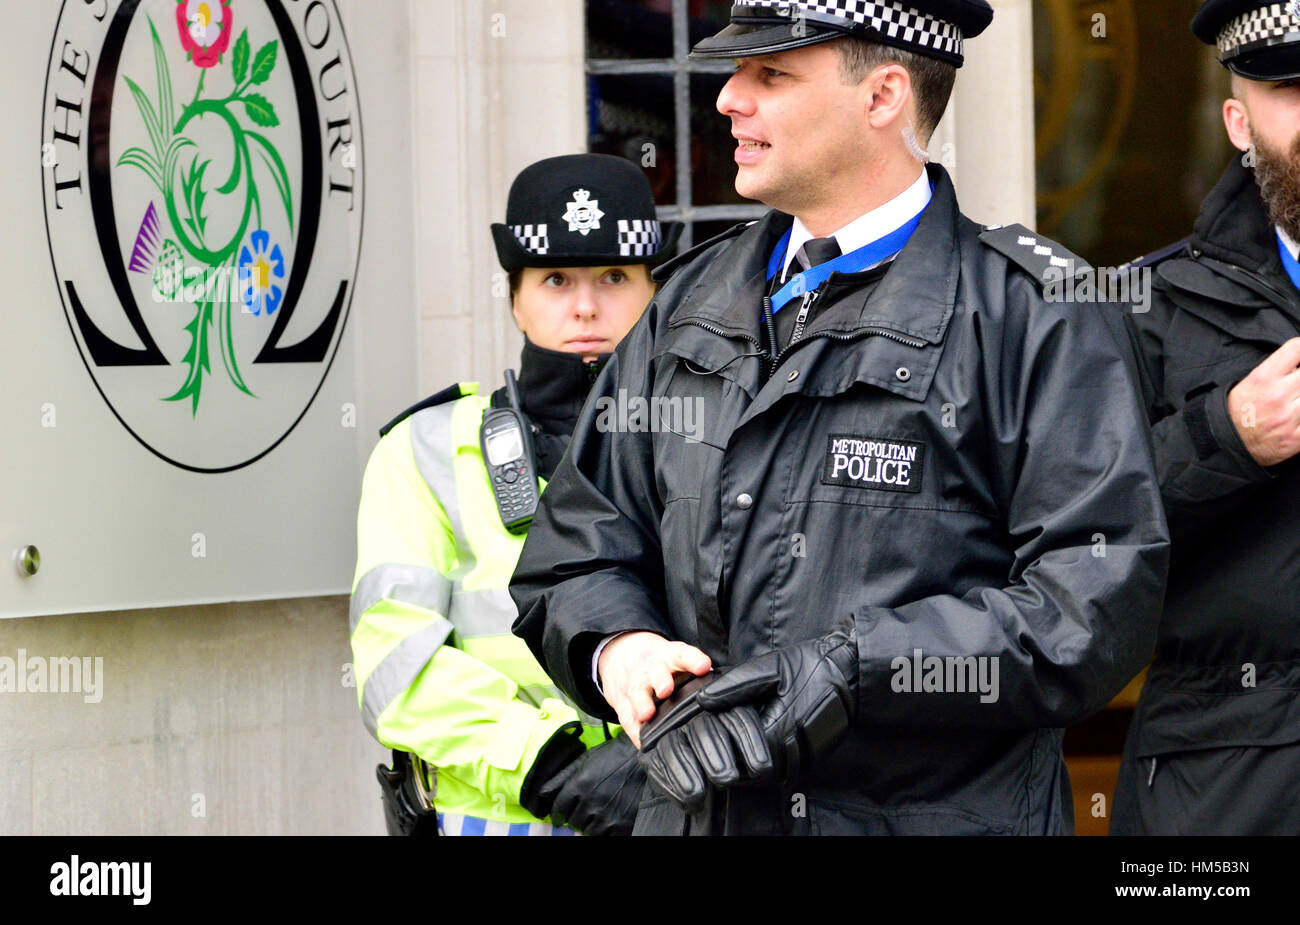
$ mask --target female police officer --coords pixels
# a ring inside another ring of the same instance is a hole
[[[360,706],[369,732],[395,751],[394,769],[379,768],[392,832],[430,831],[428,766],[435,769],[438,830],[445,834],[561,834],[629,832],[643,780],[632,749],[621,735],[610,740],[600,721],[583,714],[558,690],[509,627],[517,614],[506,588],[523,542],[531,505],[561,457],[588,389],[606,358],[642,313],[653,292],[647,268],[671,254],[680,226],[660,227],[648,182],[635,165],[619,158],[586,154],[549,158],[525,168],[510,188],[506,223],[492,225],[499,259],[510,276],[513,315],[526,338],[517,390],[521,420],[499,411],[511,405],[507,389],[480,396],[476,383],[459,383],[409,408],[386,426],[366,468],[358,522],[358,558],[351,604],[351,635]],[[405,752],[417,757],[410,770]]]

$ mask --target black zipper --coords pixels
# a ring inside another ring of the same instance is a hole
[[[803,330],[808,318],[812,305],[817,299],[819,290],[814,290],[804,294],[803,300],[797,316],[790,343],[792,344],[800,339]]]
[[[771,352],[764,350],[758,339],[742,331],[728,329],[697,319],[683,319],[671,321],[670,328],[688,324],[699,326],[719,336],[741,338],[759,348],[759,355],[769,361],[766,379],[770,379],[786,355],[795,347],[819,338],[824,338],[842,341],[852,341],[868,335],[880,336],[917,349],[925,348],[929,342],[898,333],[891,329],[878,326],[869,326],[850,333],[824,331],[814,333],[802,340],[795,340],[784,350],[778,352],[775,348],[775,339],[770,310],[770,297],[764,296],[763,303],[765,325],[772,348]]]
[[[794,341],[778,354],[772,365],[772,373],[777,368],[788,353],[795,347],[819,338],[824,338],[842,341],[852,341],[868,335],[880,336],[914,348],[920,349],[926,347],[928,342],[900,334],[888,328],[870,326],[851,333],[845,333],[825,331],[813,333],[801,341]]]
[[[741,338],[753,344],[759,348],[761,355],[767,356],[762,350],[762,346],[758,339],[742,331],[731,329],[726,329],[705,321],[693,318],[687,319],[678,319],[670,322],[669,328],[674,328],[684,325],[693,325],[701,327],[719,336]]]

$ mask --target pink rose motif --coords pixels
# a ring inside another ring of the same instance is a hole
[[[183,49],[188,52],[192,61],[200,68],[210,68],[219,63],[222,55],[228,48],[233,27],[233,15],[228,4],[230,0],[177,0],[176,16]]]

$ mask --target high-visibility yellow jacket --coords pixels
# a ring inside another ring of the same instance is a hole
[[[435,805],[439,812],[507,823],[537,822],[519,803],[520,788],[544,744],[566,723],[583,722],[582,738],[590,746],[606,740],[600,721],[582,713],[555,687],[523,642],[509,632],[517,612],[507,588],[525,537],[508,533],[500,520],[480,448],[479,429],[490,399],[478,395],[478,383],[461,383],[458,398],[418,410],[391,428],[373,450],[364,477],[358,520],[358,557],[350,608],[352,648],[359,703],[367,729],[384,745],[417,755],[437,770]]]

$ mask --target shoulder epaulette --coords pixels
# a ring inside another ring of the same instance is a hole
[[[428,397],[406,409],[383,426],[379,432],[381,438],[408,417],[422,410],[452,401],[473,393],[464,391],[462,383],[456,383]]]
[[[668,279],[678,268],[691,261],[702,252],[723,240],[738,234],[753,222],[742,222],[711,238],[694,246],[655,268],[651,273],[652,280],[657,283],[661,283]]]
[[[1039,281],[1042,286],[1076,276],[1092,269],[1088,262],[1056,242],[1041,236],[1019,223],[1005,226],[989,226],[979,237],[981,242],[999,252]]]
[[[1189,236],[1163,248],[1140,257],[1116,269],[1122,271],[1132,268],[1152,267],[1184,252],[1194,236]]]

